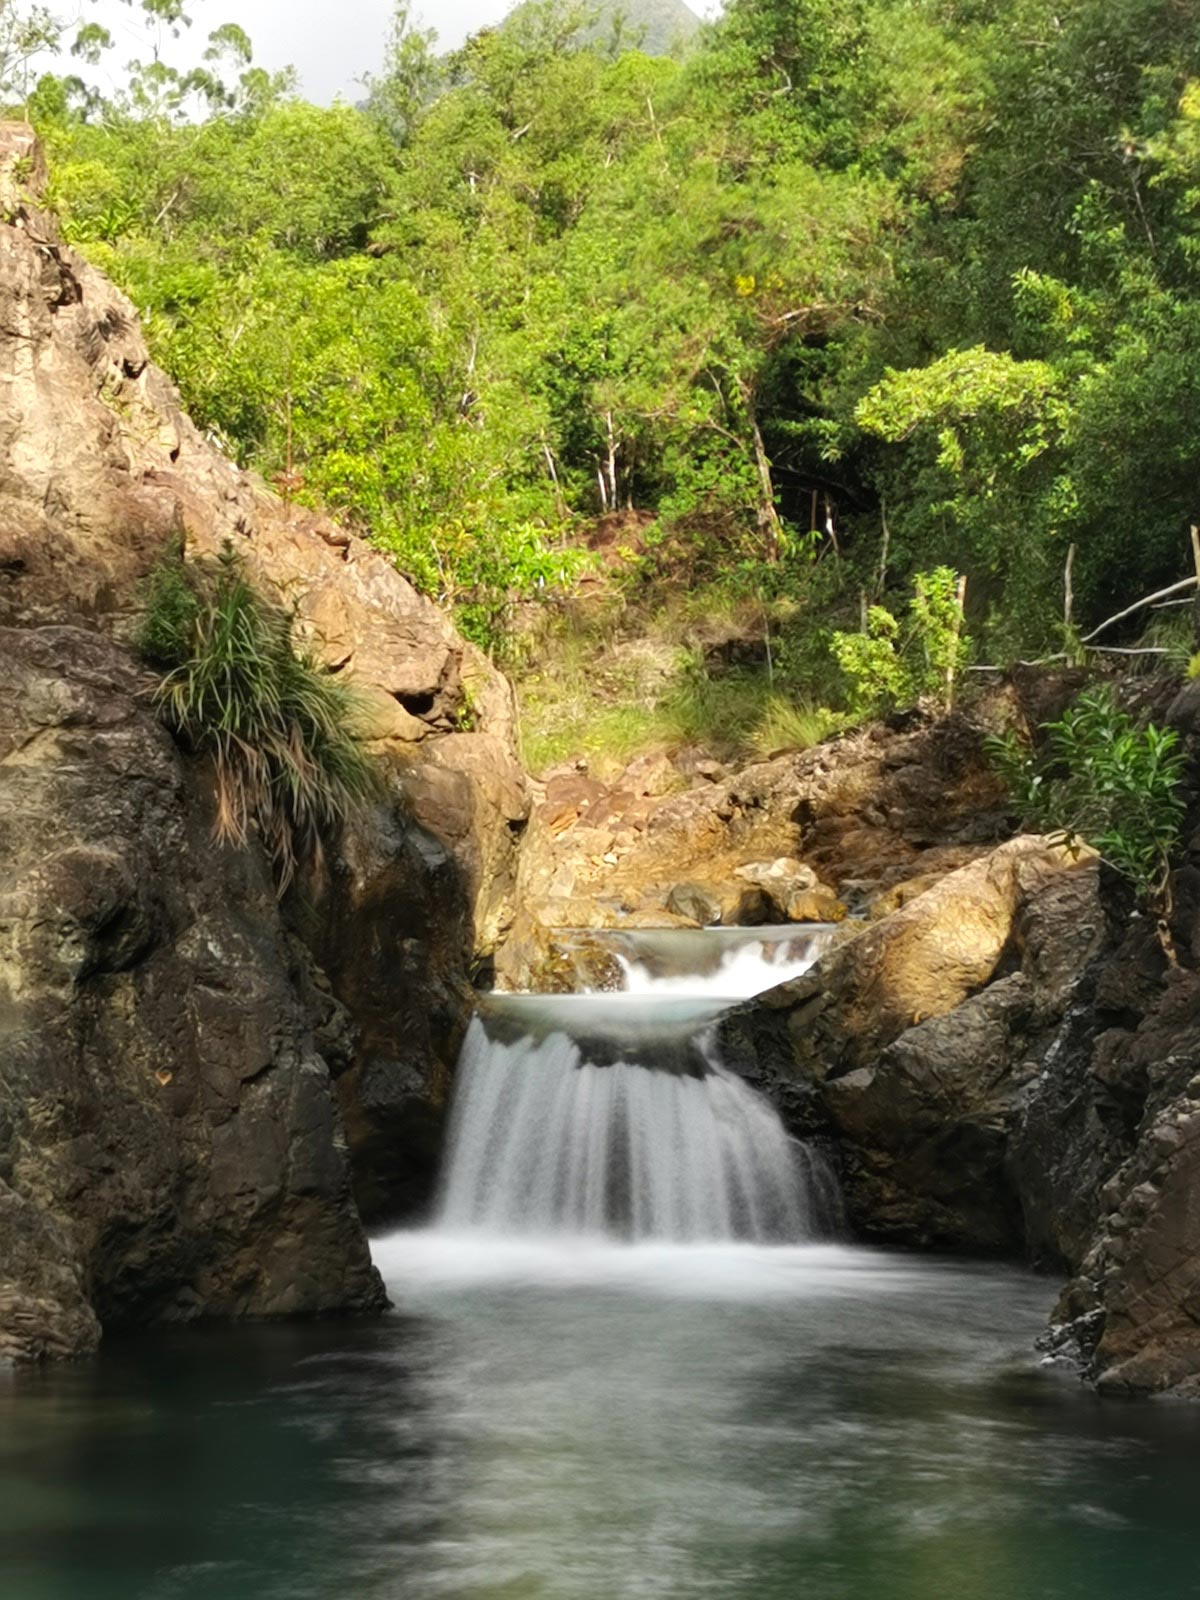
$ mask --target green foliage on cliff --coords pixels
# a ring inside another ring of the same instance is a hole
[[[1163,894],[1186,808],[1179,789],[1185,761],[1176,732],[1151,725],[1140,727],[1118,707],[1110,691],[1103,688],[1084,692],[1060,720],[1043,725],[1038,746],[1030,749],[1013,733],[989,741],[991,753],[1026,824],[1041,831],[1061,833],[1069,840],[1082,839],[1095,848],[1130,881],[1140,896],[1151,902]]]
[[[162,675],[154,696],[163,721],[189,749],[212,759],[216,790],[215,834],[223,840],[243,847],[254,831],[270,854],[282,895],[302,861],[320,859],[323,837],[378,788],[375,770],[354,732],[358,709],[353,692],[322,668],[295,640],[293,613],[264,598],[248,583],[236,554],[228,547],[215,563],[163,562],[150,579],[137,641],[142,654]]]
[[[30,104],[51,149],[55,199],[70,235],[129,290],[195,418],[293,499],[328,502],[493,645],[516,624],[523,602],[570,589],[587,525],[640,512],[640,531],[608,564],[608,579],[636,598],[741,578],[765,603],[806,594],[819,562],[832,625],[848,633],[863,590],[892,615],[916,574],[946,567],[967,575],[971,631],[989,654],[1036,650],[1056,640],[1067,551],[1074,545],[1074,622],[1086,624],[1185,568],[1200,453],[1200,234],[1200,40],[1187,7],[1157,0],[733,0],[682,56],[651,59],[610,30],[580,30],[589,8],[536,0],[446,58],[401,5],[385,61],[361,109],[311,107],[253,67],[244,37],[222,31],[207,79],[144,66],[102,106],[68,78],[43,80]]]

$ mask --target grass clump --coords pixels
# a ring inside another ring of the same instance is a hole
[[[809,749],[849,727],[851,719],[826,707],[795,700],[782,693],[772,692],[764,700],[758,719],[750,734],[750,746],[754,753],[764,758],[779,752]]]
[[[810,747],[846,727],[848,719],[772,683],[764,670],[750,669],[710,672],[694,652],[676,648],[648,675],[604,666],[602,660],[576,657],[573,651],[560,650],[552,670],[526,680],[522,692],[523,745],[526,762],[535,773],[566,760],[583,756],[601,778],[615,777],[637,754],[653,749],[672,751],[688,746],[701,747],[723,760],[743,761]]]
[[[154,700],[164,722],[189,749],[212,759],[216,780],[216,837],[243,847],[255,829],[271,857],[279,893],[284,893],[302,862],[321,858],[323,836],[344,821],[354,806],[378,790],[377,772],[354,731],[359,708],[353,691],[332,677],[295,639],[295,613],[261,596],[248,581],[241,561],[228,543],[215,561],[191,563],[175,558],[162,562],[151,577],[136,642],[143,657],[161,673]]]

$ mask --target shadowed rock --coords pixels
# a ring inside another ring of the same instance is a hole
[[[146,682],[113,643],[79,629],[0,630],[0,1356],[16,1360],[76,1354],[94,1345],[100,1327],[207,1316],[268,1316],[376,1309],[385,1301],[351,1197],[350,1170],[328,1066],[316,1043],[321,1016],[305,1004],[302,964],[282,925],[264,855],[214,845],[208,799],[146,707]]]

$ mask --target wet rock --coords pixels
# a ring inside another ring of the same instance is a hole
[[[74,1255],[66,1230],[51,1215],[0,1181],[0,1364],[68,1358],[92,1352],[100,1342],[100,1325],[87,1296],[82,1265]]]
[[[468,957],[471,921],[470,887],[457,856],[420,825],[399,797],[356,818],[342,836],[324,870],[308,872],[286,905],[287,916],[313,960],[312,981],[324,987],[350,1028],[349,1046],[335,1063],[336,1091],[349,1146],[357,1207],[369,1227],[414,1218],[429,1207],[436,1182],[453,1070],[472,1005]]]

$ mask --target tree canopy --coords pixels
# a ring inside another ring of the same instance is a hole
[[[1179,0],[736,0],[674,54],[646,55],[619,10],[533,0],[447,57],[401,2],[383,67],[357,107],[304,104],[288,77],[259,72],[240,28],[216,29],[204,72],[174,75],[158,53],[103,100],[67,73],[20,86],[23,35],[9,7],[7,94],[24,102],[50,146],[55,201],[70,237],[126,287],[196,420],[292,496],[337,508],[489,644],[505,630],[514,600],[570,585],[596,518],[640,514],[628,580],[686,588],[738,572],[769,594],[804,588],[816,562],[837,564],[844,592],[905,590],[914,573],[944,564],[968,575],[975,630],[1016,651],[1054,638],[1069,548],[1080,621],[1182,571],[1200,461],[1200,31]],[[146,10],[179,21],[176,0],[144,0]],[[54,25],[39,11],[19,20],[51,39]]]

